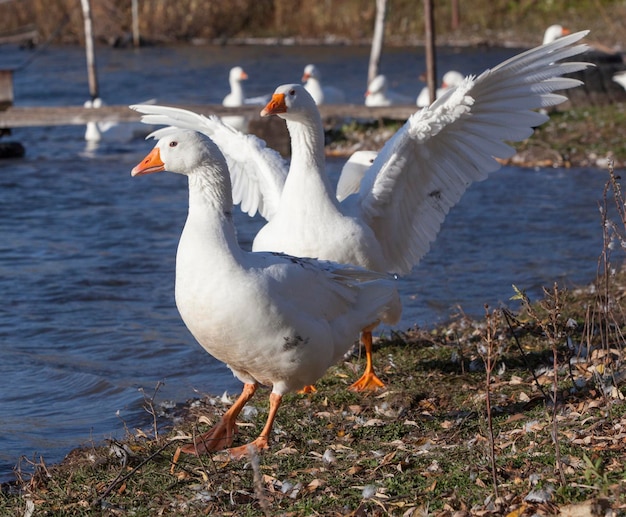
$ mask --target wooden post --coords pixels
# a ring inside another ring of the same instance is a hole
[[[378,74],[378,68],[384,37],[384,29],[386,13],[386,0],[376,0],[376,11],[375,24],[371,50],[368,71],[368,85]]]
[[[451,0],[451,28],[453,31],[458,30],[460,23],[459,0]]]
[[[81,0],[84,20],[86,57],[87,63],[89,85],[89,89],[92,100],[99,97],[99,93],[97,77],[94,42],[93,38],[92,21],[90,2],[89,0]]]
[[[140,47],[139,19],[138,6],[138,0],[132,0],[132,24],[133,44],[136,48]]]
[[[436,68],[435,43],[434,9],[433,0],[424,0],[425,22],[425,44],[427,85],[429,90],[430,103],[434,102],[436,94],[436,79],[437,75]]]
[[[12,70],[4,69],[0,71],[0,111],[6,110],[13,105],[14,96]],[[0,136],[9,135],[11,132],[10,128],[0,128]],[[4,154],[0,152],[0,158]]]
[[[13,85],[12,70],[4,69],[0,71],[0,111],[5,110],[9,107],[13,105],[14,95],[13,89]]]

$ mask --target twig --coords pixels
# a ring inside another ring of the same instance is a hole
[[[491,377],[497,358],[497,352],[495,349],[495,343],[494,339],[495,331],[494,318],[495,320],[495,312],[490,315],[489,311],[489,307],[485,304],[486,320],[486,331],[483,340],[486,347],[484,350],[478,345],[478,352],[482,357],[485,363],[486,373],[486,406],[489,442],[492,479],[495,498],[499,497],[497,477],[495,442],[493,428],[493,420],[491,404]]]
[[[162,446],[149,456],[143,460],[129,472],[129,473],[122,477],[121,475],[124,469],[121,470],[113,481],[109,485],[102,495],[95,501],[95,504],[101,504],[105,497],[107,497],[115,487],[119,484],[124,482],[134,475],[139,469],[161,453],[174,442],[168,442]]]
[[[535,384],[537,388],[542,394],[545,400],[549,402],[550,398],[546,392],[544,391],[534,370],[531,366],[526,357],[526,354],[522,347],[520,342],[516,334],[512,323],[516,318],[512,315],[508,309],[502,309],[502,313],[504,314],[507,323],[525,366],[528,371],[532,374]]]
[[[157,412],[154,406],[154,401],[159,390],[165,384],[161,381],[158,381],[155,387],[153,394],[149,398],[146,394],[144,390],[140,386],[139,390],[142,394],[144,398],[144,404],[143,408],[152,416],[154,433],[154,438],[158,440],[158,433]]]

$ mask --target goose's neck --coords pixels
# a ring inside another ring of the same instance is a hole
[[[241,253],[241,249],[238,244],[235,227],[232,218],[233,203],[229,176],[221,171],[219,173],[211,172],[210,166],[201,166],[199,170],[189,176],[189,208],[188,215],[181,241],[193,242],[194,248],[203,250],[201,262],[212,261],[218,254],[213,252],[219,249],[227,251],[226,256],[237,258]]]
[[[302,120],[287,120],[287,126],[291,139],[292,154],[289,172],[284,188],[286,194],[290,195],[289,191],[298,190],[298,192],[291,194],[301,199],[315,199],[313,195],[320,193],[334,200],[335,198],[325,167],[324,132],[320,114],[316,112]]]
[[[245,95],[243,86],[240,80],[231,80],[230,83],[231,91],[232,95],[242,102],[243,103],[244,98],[245,100]]]

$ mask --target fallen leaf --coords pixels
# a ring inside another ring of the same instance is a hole
[[[307,486],[307,491],[312,492],[323,486],[325,483],[323,480],[319,479],[314,479],[314,480],[310,482]]]
[[[582,503],[576,504],[567,505],[560,508],[559,516],[566,517],[593,517],[595,514],[593,510],[593,504],[590,500]]]
[[[522,505],[518,508],[507,514],[506,517],[521,517],[524,513],[528,506],[524,503],[522,503]]]

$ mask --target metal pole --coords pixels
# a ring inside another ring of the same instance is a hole
[[[435,44],[434,8],[433,0],[424,0],[425,24],[425,44],[427,85],[429,90],[430,103],[434,102],[436,94],[436,67]]]
[[[99,97],[99,93],[97,76],[95,54],[93,35],[90,2],[89,0],[81,0],[81,3],[83,12],[85,32],[85,42],[87,66],[88,71],[89,89],[92,100]]]

